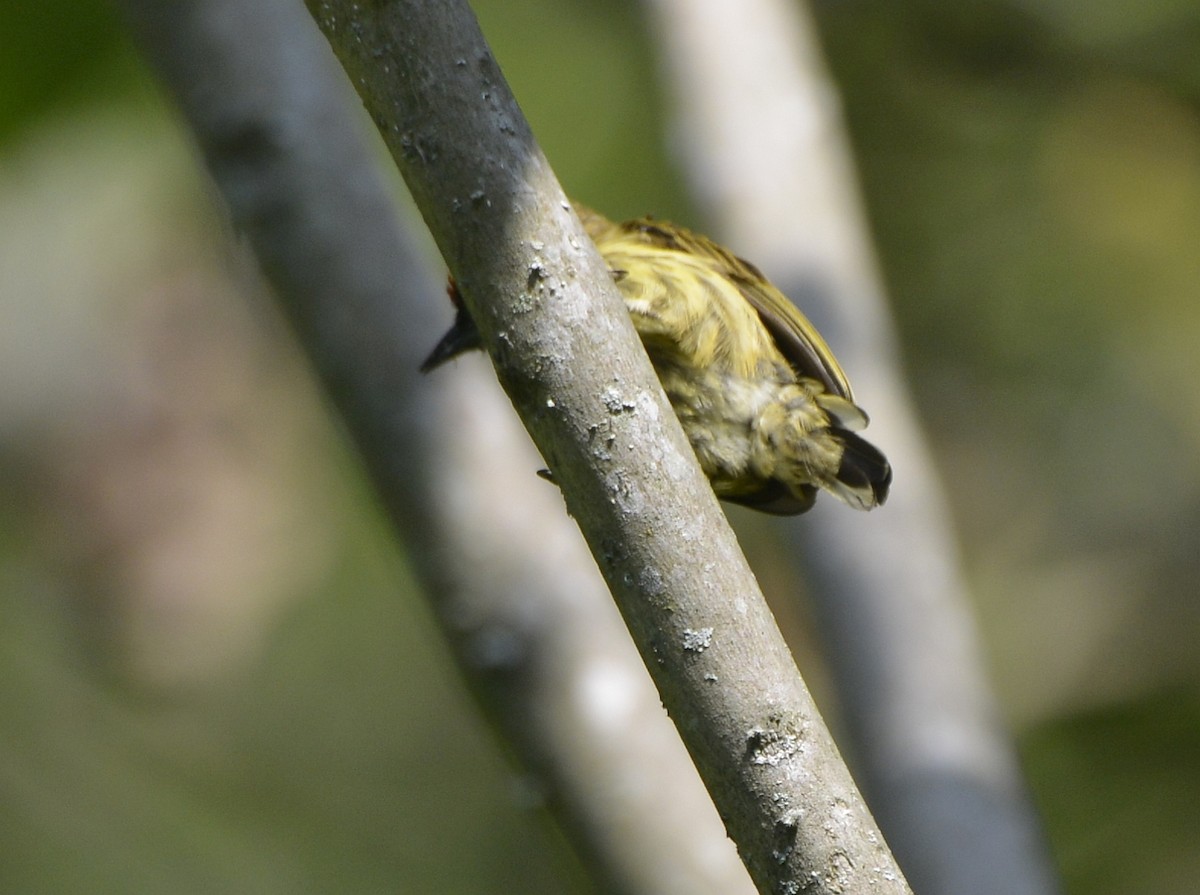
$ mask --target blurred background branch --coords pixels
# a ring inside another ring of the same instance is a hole
[[[413,5],[380,14],[325,3],[316,16],[359,88],[435,234],[486,339],[503,335],[503,351],[491,344],[497,368],[535,436],[541,437],[573,514],[589,538],[663,695],[753,875],[764,889],[802,879],[822,890],[863,878],[900,892],[906,889],[813,707],[711,494],[703,483],[682,487],[700,475],[694,463],[680,468],[671,451],[691,453],[652,378],[618,297],[609,310],[590,304],[583,329],[572,291],[613,288],[594,251],[580,255],[581,231],[566,249],[564,201],[465,6]],[[300,195],[279,189],[283,173],[344,173],[352,158],[308,160],[294,152],[304,123],[337,127],[336,106],[300,88],[298,104],[259,103],[253,116],[196,78],[219,49],[210,42],[181,54],[179,32],[149,45],[196,125],[202,147],[239,223],[249,234],[324,382],[345,416],[388,505],[411,537],[415,533],[408,505],[418,498],[403,436],[366,417],[365,407],[394,427],[397,405],[373,402],[380,395],[394,402],[404,375],[388,365],[389,314],[369,318],[345,298],[357,271],[319,239],[364,216],[373,206],[360,192],[337,197],[328,216],[305,215]],[[614,442],[652,443],[658,468],[640,470],[631,462],[601,477],[613,455],[592,452],[594,425],[603,419]],[[191,7],[199,36],[254,34],[256,25],[230,20],[230,8]],[[447,544],[413,538],[417,566],[436,589],[454,560]],[[530,251],[557,301],[514,304],[508,282],[527,288]],[[282,53],[281,71],[261,79],[227,56],[231,92],[242,82],[304,81],[290,65],[303,57]],[[770,736],[778,726],[789,743],[804,743],[766,761],[746,761],[746,736]],[[697,618],[711,623],[720,635],[699,664],[687,653],[684,635]],[[162,28],[190,17],[143,7],[140,23]],[[380,279],[369,266],[363,272],[368,289],[404,278],[402,270]],[[670,508],[694,492],[704,498],[673,519]],[[659,581],[652,600],[636,582]],[[334,181],[327,177],[313,193],[317,199]],[[630,394],[615,410],[614,389]],[[359,342],[363,330],[381,341]],[[470,215],[459,204],[472,195]]]
[[[637,893],[754,891],[633,647],[598,573],[556,491],[532,475],[541,463],[482,359],[474,356],[432,378],[420,376],[418,367],[448,321],[449,302],[409,236],[400,228],[390,191],[363,137],[357,99],[302,6],[280,0],[203,0],[166,5],[129,0],[123,4],[148,56],[177,98],[240,229],[248,234],[358,444],[471,683],[526,772],[529,795],[550,805],[606,891]]]
[[[839,93],[826,72],[811,23],[802,6],[780,0],[748,0],[733,10],[718,2],[654,0],[648,4],[665,52],[667,81],[673,88],[678,144],[698,194],[727,242],[746,251],[818,323],[851,375],[857,398],[872,416],[872,429],[898,473],[887,510],[862,520],[821,507],[787,528],[812,576],[821,625],[820,648],[830,662],[856,772],[915,890],[924,893],[1049,893],[1057,890],[1038,822],[988,684],[946,503],[909,396],[841,122]]]

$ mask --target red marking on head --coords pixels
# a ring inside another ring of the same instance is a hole
[[[463,307],[463,301],[455,280],[452,275],[448,277],[447,290],[447,294],[456,310],[461,310]]]

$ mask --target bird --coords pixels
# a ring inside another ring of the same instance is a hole
[[[806,316],[753,265],[709,238],[678,225],[646,216],[618,223],[577,202],[572,206],[606,264],[661,384],[718,499],[774,515],[796,515],[811,509],[821,489],[857,510],[869,510],[886,503],[893,471],[884,454],[858,434],[868,423],[867,414],[855,403],[849,381],[828,345]],[[428,372],[463,352],[482,347],[480,336],[452,277],[448,290],[457,310],[455,322],[421,366]]]

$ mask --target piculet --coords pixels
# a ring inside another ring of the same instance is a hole
[[[649,216],[617,224],[576,202],[575,210],[608,266],[659,379],[718,498],[772,514],[793,515],[809,510],[822,488],[856,509],[869,510],[886,502],[892,476],[891,467],[882,453],[856,433],[867,425],[868,417],[854,402],[849,382],[828,345],[807,318],[751,264],[704,236]],[[425,372],[463,352],[481,347],[479,335],[451,280],[450,291],[458,312],[453,326],[421,367]]]

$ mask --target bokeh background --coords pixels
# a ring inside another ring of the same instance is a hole
[[[471,705],[357,466],[200,168],[186,136],[107,4],[91,0],[0,1],[0,652],[0,892],[585,892],[587,881],[542,814],[537,789],[513,770]],[[1070,893],[1193,893],[1200,874],[1200,141],[1200,6],[1181,0],[917,0],[826,0],[814,8],[842,99],[915,394],[948,486],[991,669]],[[635,4],[614,0],[474,0],[483,29],[567,190],[617,217],[649,212],[701,226],[675,162],[653,39]]]

